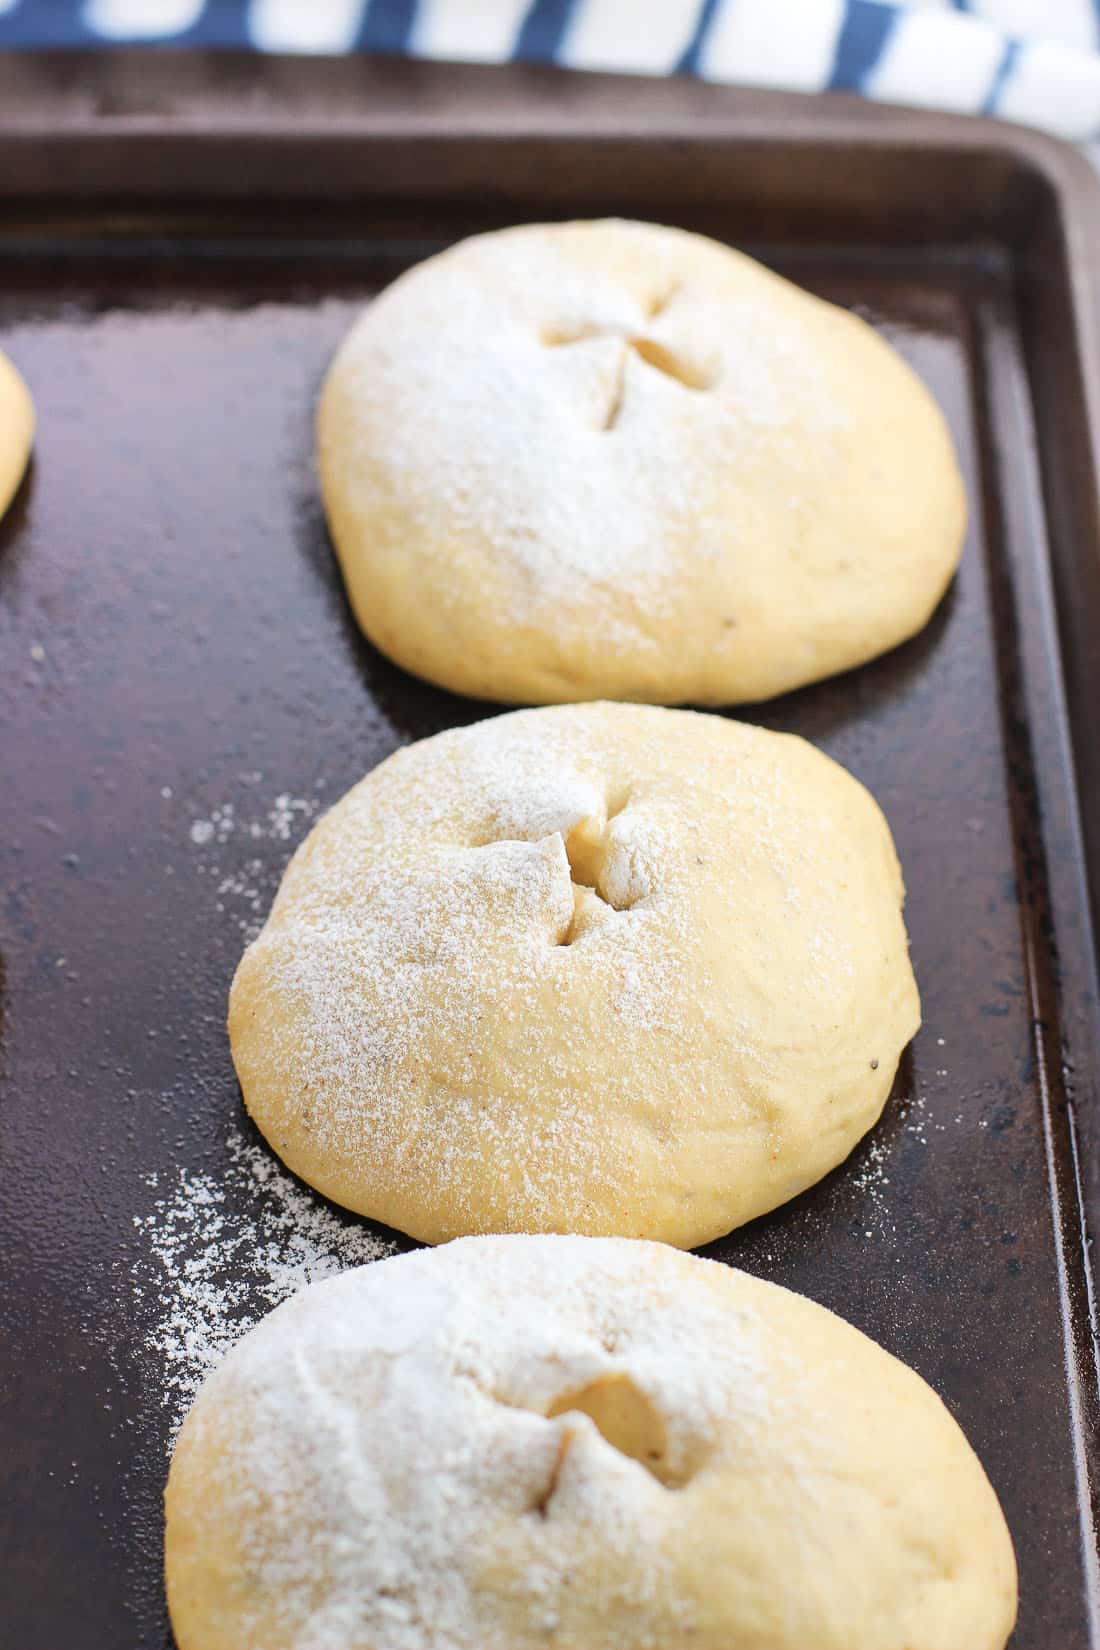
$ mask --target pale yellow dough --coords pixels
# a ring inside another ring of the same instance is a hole
[[[995,1495],[961,1430],[925,1381],[837,1316],[771,1283],[658,1245],[580,1237],[478,1238],[379,1262],[309,1288],[278,1309],[242,1341],[204,1386],[178,1440],[167,1489],[166,1573],[171,1617],[181,1650],[1003,1650],[1015,1617],[1016,1577],[1012,1543]]]
[[[861,319],[812,296],[722,244],[674,229],[614,220],[516,228],[467,240],[405,273],[372,303],[339,350],[323,388],[318,417],[319,470],[330,528],[359,625],[379,648],[408,669],[461,693],[532,704],[607,697],[666,703],[726,704],[766,698],[866,661],[918,632],[940,599],[959,561],[966,511],[963,486],[945,422],[928,391],[901,358]]]
[[[0,351],[0,518],[5,513],[25,473],[33,440],[35,420],[33,403],[25,382],[7,357]]]
[[[890,832],[874,800],[847,772],[804,741],[709,715],[611,703],[514,712],[401,749],[352,790],[314,829],[289,866],[265,929],[244,955],[232,987],[228,1029],[248,1111],[290,1168],[334,1200],[430,1242],[483,1231],[560,1231],[658,1238],[687,1248],[707,1241],[796,1195],[840,1162],[881,1113],[901,1051],[919,1025],[919,1006],[901,913],[903,890]]]

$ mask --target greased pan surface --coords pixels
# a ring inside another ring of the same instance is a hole
[[[1021,1561],[1020,1650],[1096,1647],[1096,1383],[1082,1214],[1095,1192],[1097,1002],[1090,911],[1099,883],[1100,554],[1095,437],[1094,186],[1056,145],[975,123],[683,87],[307,64],[178,63],[169,116],[143,105],[151,73],[124,57],[85,65],[43,60],[21,77],[0,61],[0,341],[32,384],[41,420],[33,468],[0,534],[0,1269],[0,1538],[6,1642],[25,1650],[160,1650],[171,1642],[161,1598],[159,1508],[172,1406],[162,1400],[182,1250],[166,1231],[182,1187],[221,1189],[189,1231],[208,1258],[218,1227],[251,1234],[272,1193],[240,1165],[264,1160],[240,1108],[224,1031],[225,993],[242,946],[311,817],[398,744],[493,711],[408,678],[365,645],[351,621],[322,521],[312,463],[311,409],[329,355],[361,303],[411,262],[459,236],[500,222],[617,210],[707,230],[874,321],[926,378],[950,418],[965,468],[973,516],[960,577],[925,633],[872,666],[739,715],[811,737],[870,785],[891,819],[910,890],[907,914],[925,1018],[880,1127],[824,1184],[709,1251],[829,1304],[924,1374],[968,1431],[1003,1501]],[[265,1309],[252,1253],[224,1248],[222,1321]],[[289,1253],[304,1209],[353,1244],[361,1225],[300,1188],[289,1224],[261,1227],[265,1242]]]

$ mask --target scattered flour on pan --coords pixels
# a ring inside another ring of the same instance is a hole
[[[151,1209],[133,1216],[137,1244],[129,1271],[135,1335],[156,1370],[155,1379],[174,1434],[205,1377],[237,1340],[281,1301],[307,1285],[395,1251],[400,1243],[338,1212],[286,1173],[263,1145],[232,1126],[220,1170],[197,1172],[180,1167],[148,1176],[148,1184],[158,1195]],[[226,801],[184,824],[198,857],[194,868],[212,890],[215,911],[231,913],[246,943],[261,927],[290,853],[323,806],[322,798],[279,793],[268,806],[258,796],[251,808]],[[250,789],[264,781],[259,772],[239,776]],[[163,787],[161,795],[170,802],[171,787]]]
[[[170,1177],[150,1175],[149,1185],[162,1193],[151,1212],[133,1218],[142,1249],[132,1264],[131,1279],[139,1338],[163,1368],[163,1402],[170,1412],[172,1437],[207,1374],[238,1339],[280,1302],[307,1285],[397,1251],[400,1243],[336,1213],[281,1169],[269,1152],[234,1129],[228,1140],[228,1167],[220,1174],[177,1171]]]
[[[247,814],[228,801],[212,807],[208,815],[191,818],[188,829],[189,842],[201,853],[195,870],[214,884],[216,913],[231,913],[246,945],[258,935],[290,853],[326,803],[319,797],[296,797],[286,792],[278,794],[268,808]],[[247,852],[250,848],[262,850],[265,844],[280,844],[278,856]],[[253,786],[264,780],[261,772],[242,774],[243,780]],[[248,857],[240,858],[242,848]]]
[[[247,819],[238,816],[235,803],[227,802],[214,807],[208,817],[192,819],[189,830],[191,843],[200,847],[215,843],[223,843],[235,836],[259,840],[289,841],[297,833],[295,827],[304,821],[308,822],[316,814],[319,804],[317,799],[295,798],[284,792],[277,796],[264,817]]]

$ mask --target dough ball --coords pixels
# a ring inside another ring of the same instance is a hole
[[[9,359],[0,351],[0,518],[5,513],[21,481],[27,466],[33,439],[35,420],[33,403],[25,382]]]
[[[559,1231],[656,1238],[690,1248],[790,1199],[839,1163],[878,1117],[920,1013],[901,913],[902,881],[887,823],[863,786],[806,742],[706,714],[609,703],[514,712],[398,750],[320,820],[290,863],[266,926],[240,962],[228,1015],[234,1060],[250,1115],[290,1168],[335,1201],[429,1242],[485,1231]]]
[[[635,222],[604,221],[530,226],[474,237],[410,270],[373,302],[337,353],[322,394],[318,422],[320,475],[330,527],[359,625],[381,650],[411,671],[460,692],[497,700],[541,703],[606,697],[666,703],[721,704],[763,699],[871,659],[923,627],[957,567],[965,524],[965,496],[950,438],[935,401],[901,358],[862,319],[809,295],[736,251],[697,235]]]
[[[476,1238],[375,1263],[305,1289],[250,1333],[206,1383],[180,1434],[167,1487],[167,1587],[179,1650],[743,1650],[1002,1650],[1015,1618],[1016,1577],[1011,1541],[994,1493],[958,1426],[924,1381],[852,1327],[811,1301],[741,1272],[653,1244],[568,1236]]]

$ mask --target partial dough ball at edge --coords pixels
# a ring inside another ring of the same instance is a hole
[[[29,461],[35,431],[35,415],[33,402],[27,385],[11,361],[0,350],[0,519],[5,514],[20,485]]]

